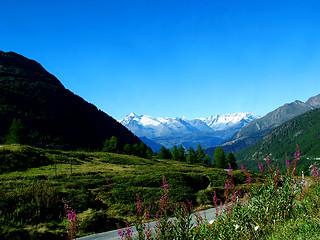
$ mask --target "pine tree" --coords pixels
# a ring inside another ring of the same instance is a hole
[[[186,161],[185,149],[184,148],[181,144],[178,150],[178,160],[184,162]]]
[[[103,142],[103,146],[102,151],[105,152],[110,152],[109,147],[110,140],[108,139],[107,139]]]
[[[203,162],[205,155],[204,151],[201,145],[200,146],[200,142],[197,147],[197,162],[199,163],[203,163]]]
[[[123,154],[130,155],[132,154],[132,146],[131,145],[127,143],[127,145],[126,143],[124,147],[123,148]]]
[[[138,156],[139,152],[139,146],[137,143],[133,145],[132,148],[132,155],[137,156]]]
[[[147,147],[142,141],[139,146],[139,157],[146,158],[147,156],[146,152],[147,148]]]
[[[148,147],[146,150],[146,156],[148,159],[152,159],[154,155],[151,149]]]
[[[109,148],[110,152],[116,153],[120,153],[121,151],[120,143],[118,138],[114,136],[113,135],[110,139],[109,144]]]
[[[215,149],[214,156],[214,164],[216,168],[228,168],[225,155],[223,149],[218,147],[218,148]]]
[[[160,151],[158,155],[159,159],[171,159],[171,153],[169,149],[166,149],[163,145],[160,149]]]
[[[15,144],[13,143],[20,144],[26,144],[27,142],[27,135],[26,130],[22,121],[23,120],[17,119],[13,119],[12,123],[9,129],[9,133],[6,138],[6,144]]]
[[[179,161],[179,154],[178,149],[176,145],[174,145],[172,151],[171,150],[172,158],[172,159],[177,161],[178,159]]]
[[[113,136],[109,139],[106,139],[103,144],[103,148],[102,151],[107,152],[118,153],[122,153],[122,148],[121,143],[117,137]]]
[[[231,167],[234,171],[235,170],[238,168],[237,165],[236,159],[233,153],[232,152],[228,152],[227,157],[226,155],[226,160],[229,167],[229,163]]]
[[[196,153],[192,146],[190,146],[188,152],[187,156],[186,157],[186,162],[191,164],[196,163],[197,159]]]
[[[206,154],[203,161],[204,164],[211,165],[211,159],[208,154]]]

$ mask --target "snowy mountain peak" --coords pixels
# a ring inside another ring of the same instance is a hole
[[[131,113],[126,117],[136,117],[137,115],[136,114],[132,112],[133,113]]]
[[[217,139],[217,136],[221,135],[221,139],[229,137],[237,131],[239,130],[251,121],[259,117],[251,112],[246,113],[239,113],[211,116],[207,118],[197,118],[192,120],[188,120],[184,118],[174,117],[161,117],[155,118],[151,116],[143,115],[136,115],[135,113],[131,113],[123,119],[118,121],[139,137],[144,137],[167,147],[171,147],[175,144],[178,144],[177,139],[180,139],[182,142],[189,141],[194,138],[194,144],[202,143],[201,136],[208,136],[204,139]],[[219,134],[217,131],[224,131]]]
[[[243,126],[255,119],[259,118],[259,116],[250,112],[245,112],[247,113],[237,113],[221,115],[217,115],[211,116],[207,118],[198,118],[205,123],[214,130],[223,130],[227,128],[237,124],[242,123]]]
[[[193,120],[187,120],[182,118],[174,117],[161,117],[155,118],[150,116],[144,115],[139,116],[134,113],[130,113],[127,117],[118,121],[122,124],[128,128],[132,131],[138,136],[150,136],[151,131],[153,136],[161,136],[164,134],[170,134],[168,135],[200,131],[211,131],[224,130],[236,126],[242,127],[251,121],[255,119],[259,118],[259,116],[250,112],[244,113],[237,113],[221,115],[217,115],[211,116],[207,118],[197,118]]]

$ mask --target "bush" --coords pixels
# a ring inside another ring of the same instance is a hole
[[[117,219],[111,218],[103,211],[102,210],[98,210],[90,209],[90,208],[85,211],[79,214],[78,215],[78,222],[79,220],[78,230],[80,233],[82,232],[87,234],[91,232],[92,233],[96,233],[100,232],[107,231],[114,229],[117,227],[116,223],[119,223],[123,221]]]
[[[0,149],[0,173],[6,172],[17,171],[23,171],[29,169],[27,168],[32,168],[50,164],[53,162],[37,149],[26,146],[21,146],[19,151],[12,151],[8,149]]]

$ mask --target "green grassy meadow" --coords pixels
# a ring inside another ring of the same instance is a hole
[[[118,224],[124,226],[134,222],[136,217],[136,205],[137,195],[150,210],[151,217],[155,217],[156,207],[154,203],[158,201],[161,195],[162,180],[164,175],[170,187],[169,197],[173,201],[180,202],[190,200],[196,208],[201,205],[208,207],[213,206],[212,199],[215,190],[221,199],[223,198],[224,184],[229,175],[226,171],[203,165],[192,165],[172,160],[146,159],[126,155],[98,152],[76,152],[53,150],[48,150],[22,145],[3,145],[0,149],[1,172],[0,177],[1,214],[0,219],[0,236],[5,239],[41,239],[45,237],[49,239],[66,239],[66,215],[64,210],[63,199],[74,209],[78,216],[79,224],[77,231],[77,237],[93,233],[116,229]],[[235,171],[235,178],[238,184],[244,183],[245,177],[241,171]]]

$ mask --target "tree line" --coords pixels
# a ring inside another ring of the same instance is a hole
[[[111,138],[104,141],[102,151],[121,154],[139,156],[137,157],[152,159],[154,155],[153,151],[142,142],[139,144],[133,144],[133,145],[126,143],[128,144],[123,144],[117,137],[113,136]]]
[[[153,153],[150,147],[146,146],[142,141],[140,144],[123,144],[117,137],[113,136],[109,139],[106,139],[103,144],[102,151],[128,155],[133,155],[138,157],[151,159],[155,156],[161,159],[170,159],[185,162],[191,164],[204,164],[213,166],[219,168],[229,168],[229,164],[232,169],[237,169],[237,164],[234,155],[229,151],[226,157],[222,148],[216,148],[213,157],[213,162],[208,154],[205,154],[203,149],[199,142],[196,151],[191,145],[187,152],[181,144],[179,148],[175,145],[173,146],[172,150],[168,149],[162,146],[158,153]],[[5,144],[9,144],[17,143],[22,144],[27,144],[27,137],[26,130],[21,120],[13,119],[12,125],[10,126],[9,133],[6,138]]]
[[[204,153],[203,147],[199,143],[196,151],[191,145],[187,152],[181,144],[179,148],[175,145],[173,146],[172,150],[168,149],[163,146],[160,149],[158,156],[159,159],[170,159],[185,162],[191,164],[204,164],[213,166],[219,168],[225,168],[223,169],[229,168],[229,164],[233,170],[238,168],[235,156],[231,151],[226,156],[222,148],[216,148],[213,157],[213,162],[209,155]]]

